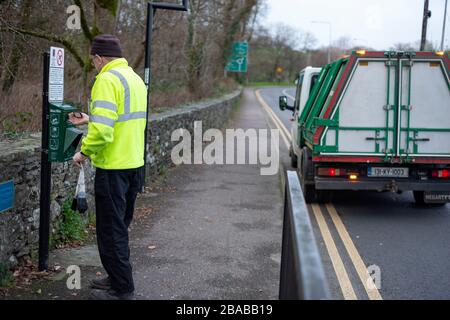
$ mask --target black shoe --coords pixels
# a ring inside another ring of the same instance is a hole
[[[98,279],[93,279],[91,282],[91,288],[96,289],[103,290],[107,290],[111,289],[111,282],[109,277],[104,277],[106,278]]]
[[[93,291],[92,289],[90,296],[90,300],[135,300],[134,292],[122,294],[120,294],[113,290],[112,289],[108,290],[100,290],[94,289]]]

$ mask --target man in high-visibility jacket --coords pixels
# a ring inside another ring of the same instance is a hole
[[[100,35],[93,40],[91,54],[94,66],[99,73],[92,89],[92,101],[90,107],[90,115],[82,114],[82,118],[76,118],[74,114],[70,114],[70,121],[77,125],[88,124],[88,133],[82,142],[81,152],[75,154],[73,161],[79,166],[89,157],[96,169],[95,184],[96,220],[97,240],[101,261],[109,277],[92,281],[91,285],[94,289],[90,298],[103,300],[110,299],[134,299],[134,287],[129,245],[128,228],[132,220],[136,196],[143,186],[144,147],[147,105],[147,90],[144,83],[123,58],[119,40],[112,35]]]

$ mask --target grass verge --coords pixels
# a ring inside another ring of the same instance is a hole
[[[15,279],[12,272],[9,269],[6,264],[1,263],[0,266],[0,288],[10,288],[14,286],[15,284]]]

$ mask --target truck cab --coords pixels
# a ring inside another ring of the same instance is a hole
[[[291,163],[293,167],[297,166],[298,157],[301,153],[298,143],[292,143],[295,141],[299,141],[298,129],[299,123],[294,120],[298,119],[304,108],[310,96],[311,92],[319,77],[322,68],[317,68],[309,66],[302,70],[299,74],[295,82],[296,86],[296,92],[295,97],[290,97],[295,99],[294,106],[290,107],[288,101],[288,96],[280,96],[280,108],[283,110],[289,110],[293,112],[294,121],[292,122],[291,133],[291,141],[290,151]]]

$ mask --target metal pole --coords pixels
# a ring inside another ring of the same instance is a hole
[[[441,47],[441,51],[444,51],[444,49],[445,36],[446,26],[447,12],[448,4],[448,0],[446,0],[445,3],[444,17],[443,26],[442,36]]]
[[[43,70],[42,121],[42,137],[41,160],[41,169],[40,212],[39,235],[39,264],[38,266],[40,271],[48,270],[49,246],[50,212],[51,177],[51,164],[48,159],[49,137],[48,121],[49,117],[49,104],[48,100],[49,80],[49,74],[50,54],[46,51],[43,56]]]
[[[422,30],[422,34],[420,51],[425,51],[427,34],[427,30],[428,20],[431,16],[431,12],[429,10],[429,0],[425,0],[424,7],[423,21]]]
[[[145,134],[144,157],[143,182],[145,186],[147,156],[148,132],[148,128],[150,113],[150,100],[151,96],[150,92],[151,84],[151,68],[152,46],[153,25],[154,17],[157,9],[177,11],[188,11],[188,7],[189,3],[188,0],[182,0],[182,5],[179,5],[171,3],[156,2],[156,3],[149,2],[147,9],[147,24],[146,29],[145,62],[145,68],[144,81],[147,87],[147,110],[146,121]]]
[[[143,184],[142,189],[145,185],[146,174],[147,170],[147,155],[148,137],[149,133],[148,131],[150,112],[150,101],[151,95],[150,91],[151,75],[151,67],[152,45],[153,24],[154,10],[152,4],[148,2],[147,15],[146,40],[145,57],[145,70],[144,81],[147,88],[147,106],[145,134],[144,155],[144,159],[143,180]]]

